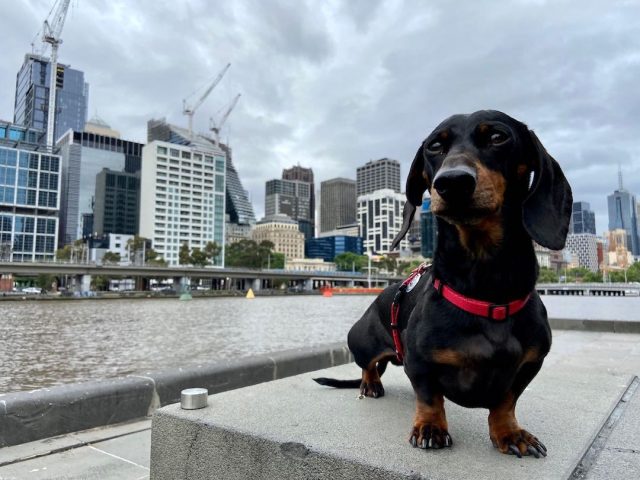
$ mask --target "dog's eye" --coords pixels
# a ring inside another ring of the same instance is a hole
[[[491,144],[495,145],[499,145],[503,143],[508,140],[508,136],[503,132],[498,131],[494,131],[490,136],[490,140]]]
[[[436,153],[434,154],[442,153],[443,149],[443,145],[440,141],[436,140],[427,145],[427,150],[431,153]]]

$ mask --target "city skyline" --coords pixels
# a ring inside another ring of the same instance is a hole
[[[221,135],[234,148],[234,163],[260,219],[264,212],[264,181],[278,177],[282,169],[298,164],[313,168],[317,182],[339,176],[354,178],[356,168],[370,160],[385,157],[398,159],[405,176],[417,147],[431,129],[450,114],[485,108],[498,108],[530,125],[562,166],[573,187],[575,198],[589,203],[596,214],[597,233],[602,234],[608,225],[606,198],[615,188],[618,162],[624,172],[626,190],[640,195],[640,141],[636,137],[640,121],[635,115],[640,100],[633,90],[640,65],[640,40],[634,33],[640,5],[615,1],[604,10],[599,2],[562,1],[549,8],[545,1],[521,1],[501,4],[500,10],[490,10],[470,1],[425,6],[418,2],[349,3],[317,6],[312,2],[238,2],[213,8],[204,1],[171,6],[154,2],[93,4],[81,1],[73,4],[62,34],[59,62],[83,71],[90,86],[89,118],[96,113],[130,140],[144,142],[147,120],[166,116],[169,121],[186,127],[187,119],[181,113],[183,99],[210,80],[226,62],[232,62],[231,70],[194,117],[196,131],[206,131],[209,120],[239,92],[243,95]],[[0,100],[0,118],[11,121],[16,75],[53,0],[36,0],[12,4],[0,21],[6,40],[0,78],[4,94]],[[178,31],[190,31],[190,35],[166,35]],[[481,16],[484,22],[463,21]],[[467,39],[482,38],[480,45]]]

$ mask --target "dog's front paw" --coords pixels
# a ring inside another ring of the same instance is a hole
[[[518,429],[513,431],[504,433],[499,435],[491,435],[490,437],[493,444],[500,452],[507,454],[513,454],[520,458],[524,455],[532,455],[536,458],[547,457],[547,450],[543,443],[536,437],[524,429]]]
[[[434,424],[427,423],[425,424],[418,424],[414,425],[409,441],[413,447],[425,449],[438,449],[452,446],[452,438],[446,429]]]

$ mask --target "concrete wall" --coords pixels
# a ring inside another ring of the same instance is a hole
[[[71,432],[120,422],[150,415],[159,407],[180,401],[180,391],[185,388],[198,387],[206,388],[212,394],[351,362],[352,357],[347,347],[341,343],[309,348],[291,350],[212,364],[178,369],[104,381],[65,385],[52,388],[6,394],[0,394],[0,447],[14,445]]]

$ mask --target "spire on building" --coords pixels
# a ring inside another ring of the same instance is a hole
[[[618,167],[618,174],[619,190],[622,191],[624,190],[623,185],[623,177],[622,172],[621,165],[619,162]]]

